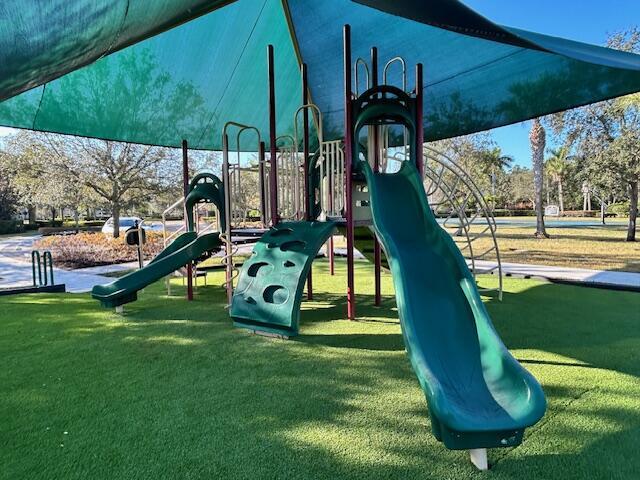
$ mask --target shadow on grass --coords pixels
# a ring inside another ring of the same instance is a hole
[[[313,305],[325,306],[302,312],[302,324],[324,331],[287,342],[250,335],[230,326],[223,289],[213,286],[200,288],[194,302],[186,302],[182,296],[166,297],[158,285],[151,287],[119,318],[86,296],[34,296],[0,303],[7,320],[3,325],[2,359],[6,366],[0,380],[8,393],[1,398],[6,430],[15,434],[2,453],[9,478],[36,478],[38,465],[47,465],[48,478],[318,478],[468,478],[475,474],[464,453],[447,451],[430,436],[426,404],[405,355],[397,354],[404,349],[392,297],[385,297],[384,307],[374,307],[372,296],[358,295],[358,313],[367,320],[356,323],[330,321],[345,319],[344,296],[317,291]],[[494,478],[581,478],[576,472],[596,472],[591,478],[608,478],[638,465],[635,459],[616,467],[617,457],[631,459],[639,438],[636,427],[612,434],[610,425],[638,425],[638,411],[628,407],[637,391],[626,391],[628,383],[608,392],[594,377],[577,378],[572,383],[545,385],[551,413],[547,422],[530,430],[524,448],[500,452]],[[639,297],[626,293],[588,290],[575,287],[536,284],[518,293],[506,293],[504,302],[489,300],[488,308],[508,347],[553,352],[585,362],[592,366],[638,375],[638,318],[631,318]],[[620,407],[592,407],[591,388],[599,395],[624,398]],[[72,433],[60,455],[59,439],[42,440],[44,426]],[[567,367],[566,378],[577,374],[572,363],[531,360],[538,367]],[[580,422],[556,421],[554,415],[580,416]],[[547,444],[562,446],[563,452],[546,453]],[[315,345],[338,347],[329,349],[310,348]],[[599,374],[591,367],[586,373]]]
[[[551,352],[575,359],[597,368],[603,368],[640,376],[640,352],[631,346],[640,344],[640,294],[632,292],[622,292],[564,285],[541,284],[517,293],[505,292],[502,303],[492,298],[486,305],[505,345],[511,349],[533,349]]]

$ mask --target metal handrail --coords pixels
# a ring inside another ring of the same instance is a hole
[[[407,89],[406,62],[401,56],[397,56],[388,61],[385,65],[383,69],[383,84],[387,85],[387,74],[389,67],[395,63],[400,63],[402,70],[401,69],[402,75],[402,88],[405,92]]]
[[[370,73],[368,65],[366,61],[361,58],[357,58],[354,64],[354,73],[355,87],[354,92],[357,98],[359,95],[359,73],[358,75],[360,65],[364,66],[366,75],[366,87],[365,91],[371,87],[370,77]]]

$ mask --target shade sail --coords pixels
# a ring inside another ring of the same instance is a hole
[[[0,103],[0,125],[176,147],[186,138],[192,148],[220,149],[223,123],[231,120],[256,126],[268,140],[266,46],[273,43],[276,57],[278,135],[292,134],[294,113],[301,103],[299,59],[308,64],[311,98],[322,110],[325,139],[343,137],[342,74],[342,25],[351,24],[353,56],[368,59],[370,46],[378,46],[381,63],[400,54],[410,66],[408,88],[413,88],[413,65],[420,61],[425,67],[425,136],[428,141],[476,132],[640,90],[640,57],[616,51],[496,25],[453,0],[359,0],[324,0],[318,3],[305,0],[239,0],[235,2],[183,0],[153,2],[81,0],[11,0],[0,7],[0,99],[38,85]],[[402,84],[397,63],[389,70],[389,83]],[[15,23],[5,21],[8,15],[17,15],[25,21]],[[62,13],[43,15],[65,5]],[[255,145],[246,143],[242,149],[255,150]],[[366,88],[361,74],[359,90]]]

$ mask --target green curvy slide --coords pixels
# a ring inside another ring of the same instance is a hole
[[[367,163],[362,162],[369,186],[374,228],[384,248],[391,267],[403,335],[409,358],[427,398],[434,436],[451,449],[469,449],[513,446],[521,443],[524,429],[534,424],[545,414],[546,402],[542,389],[534,377],[515,360],[503,344],[493,326],[462,255],[448,234],[439,227],[431,211],[416,167],[410,162],[404,162],[399,172],[392,174],[374,173]]]
[[[222,244],[219,238],[219,233],[212,233],[199,236],[194,232],[186,232],[180,236],[147,265],[143,268],[126,275],[107,285],[95,285],[92,290],[92,298],[99,300],[103,307],[112,308],[137,300],[137,291],[168,275],[187,264],[198,259],[207,252],[219,250]]]
[[[230,313],[235,325],[242,328],[288,336],[298,335],[300,308],[304,286],[313,261],[322,245],[326,242],[336,227],[332,222],[282,222],[261,237],[254,247],[252,257],[244,263],[234,293]]]

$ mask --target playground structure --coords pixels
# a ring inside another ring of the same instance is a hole
[[[105,307],[119,307],[136,299],[139,289],[187,265],[188,295],[192,299],[193,264],[221,250],[229,310],[234,325],[254,332],[286,338],[299,334],[300,307],[306,283],[308,299],[313,295],[311,264],[326,243],[332,275],[334,262],[333,236],[338,226],[345,231],[347,242],[347,318],[356,319],[354,253],[357,243],[369,239],[374,266],[376,306],[381,302],[380,280],[384,254],[393,277],[404,340],[413,367],[427,398],[433,433],[447,448],[470,450],[473,463],[486,470],[486,448],[516,446],[522,441],[524,429],[536,423],[545,412],[545,398],[537,381],[508,353],[493,328],[474,281],[475,260],[493,253],[500,262],[493,218],[477,186],[454,161],[427,146],[423,151],[422,112],[422,65],[416,65],[415,89],[407,92],[406,63],[398,56],[386,64],[379,84],[377,49],[372,47],[370,65],[361,57],[352,64],[349,26],[344,26],[345,134],[343,141],[323,141],[321,111],[309,102],[306,66],[302,64],[302,104],[293,118],[293,134],[276,136],[274,48],[268,48],[269,122],[269,154],[257,128],[230,120],[222,131],[223,165],[222,180],[210,172],[198,173],[188,183],[187,144],[183,145],[185,197],[172,206],[184,205],[186,226],[147,267],[119,279],[109,285],[95,287],[92,293]],[[217,232],[198,232],[197,203],[210,202],[217,208]],[[242,166],[243,137],[254,134],[258,165]],[[248,205],[243,187],[249,175],[257,175],[258,205]],[[251,257],[238,269],[233,260],[241,243],[255,243]],[[395,63],[402,65],[402,88],[386,84],[387,69]],[[485,252],[474,254],[473,241],[486,233],[493,237],[493,246]],[[365,92],[358,94],[358,70],[367,71]],[[259,226],[246,222],[250,210],[259,210]],[[480,221],[485,225],[480,233],[471,233],[471,227]],[[301,140],[298,127],[300,113],[303,127]],[[469,255],[470,269],[461,252]]]

